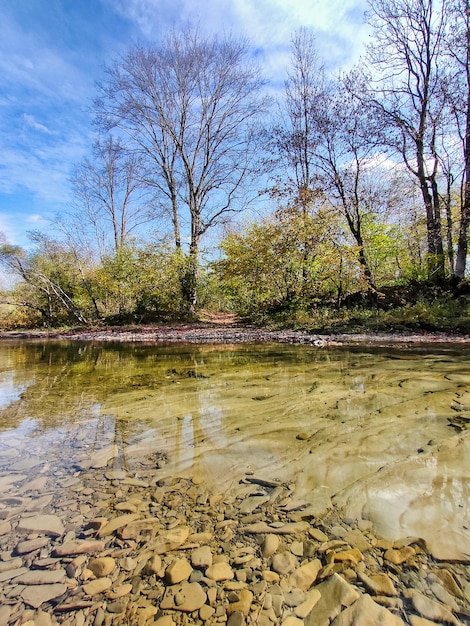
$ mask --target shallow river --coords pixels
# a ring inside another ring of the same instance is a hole
[[[33,487],[57,482],[62,491],[68,475],[76,480],[82,470],[113,471],[118,476],[138,467],[139,459],[154,456],[157,477],[186,476],[205,482],[214,490],[228,490],[248,473],[263,479],[295,482],[296,498],[317,515],[333,503],[344,508],[345,517],[371,519],[378,533],[390,539],[408,535],[424,537],[437,559],[470,558],[470,350],[415,350],[331,349],[300,346],[163,346],[48,342],[0,343],[0,512],[18,495]]]

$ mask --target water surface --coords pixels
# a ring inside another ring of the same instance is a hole
[[[83,471],[116,471],[116,476],[137,475],[141,459],[154,455],[156,477],[187,476],[207,483],[214,490],[228,490],[249,472],[265,479],[295,482],[296,497],[317,515],[334,501],[348,517],[370,519],[383,536],[393,538],[410,535],[426,538],[436,558],[468,558],[470,554],[469,508],[470,450],[467,427],[470,423],[470,351],[329,349],[304,346],[166,346],[49,342],[0,343],[0,509],[32,485],[61,484],[69,477],[77,479]]]

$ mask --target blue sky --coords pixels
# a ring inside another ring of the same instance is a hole
[[[358,59],[367,36],[367,27],[362,23],[367,0],[3,0],[0,4],[0,229],[12,244],[28,246],[27,231],[38,229],[49,232],[51,219],[70,205],[69,176],[74,165],[88,153],[93,137],[89,108],[95,93],[95,82],[102,77],[105,64],[110,63],[133,42],[158,41],[159,34],[188,21],[196,21],[210,32],[228,32],[247,36],[262,63],[266,77],[275,83],[282,82],[289,57],[291,34],[302,25],[315,30],[319,52],[331,68],[351,66]]]

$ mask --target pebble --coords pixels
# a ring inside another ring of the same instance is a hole
[[[99,557],[101,558],[96,558],[89,561],[88,567],[93,573],[97,578],[104,577],[108,576],[114,569],[116,565],[115,559],[111,557]]]
[[[393,540],[378,538],[368,520],[344,520],[332,505],[322,515],[314,513],[295,495],[294,486],[254,477],[231,492],[210,494],[200,480],[166,478],[155,482],[155,462],[142,460],[137,471],[130,462],[124,475],[101,464],[115,455],[114,448],[104,445],[77,475],[58,474],[56,489],[63,485],[63,497],[53,498],[47,491],[48,483],[40,480],[45,496],[30,498],[27,483],[0,502],[0,624],[31,626],[106,626],[131,625],[188,626],[191,622],[205,626],[368,626],[378,624],[382,626],[431,626],[438,623],[456,625],[470,615],[470,563],[435,563],[418,537]],[[13,490],[18,483],[6,480],[7,488]],[[8,521],[5,534],[1,533],[3,521]]]

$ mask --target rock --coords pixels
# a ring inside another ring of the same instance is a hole
[[[197,583],[192,583],[184,582],[178,585],[171,586],[166,589],[165,594],[160,604],[160,608],[164,610],[169,609],[181,611],[189,613],[200,609],[206,602],[207,597],[202,587]]]
[[[409,619],[410,623],[411,626],[436,626],[436,623],[415,615],[409,615]]]
[[[366,587],[376,595],[394,596],[398,596],[398,593],[393,583],[393,582],[387,574],[383,573],[372,574],[369,576],[364,573],[357,572],[359,579],[363,582]]]
[[[360,598],[360,593],[349,583],[345,581],[342,577],[335,573],[327,580],[315,587],[321,593],[321,598],[309,614],[304,620],[306,626],[328,626],[331,621],[339,615],[342,609],[347,607]]]
[[[171,616],[167,615],[168,616],[163,616],[159,618],[154,622],[154,626],[174,626],[174,622]]]
[[[194,568],[201,569],[205,569],[211,566],[213,561],[213,556],[209,546],[202,546],[192,551],[191,556],[191,563]]]
[[[352,530],[347,532],[344,536],[344,540],[349,544],[363,553],[369,551],[371,548],[371,544],[362,533],[360,530]]]
[[[19,567],[10,570],[6,570],[0,573],[0,583],[8,581],[13,579],[29,571],[28,568],[24,567]]]
[[[179,583],[189,578],[193,570],[189,562],[184,558],[173,560],[167,568],[165,572],[165,577],[168,582],[172,585]]]
[[[356,548],[351,549],[337,552],[334,553],[334,561],[344,562],[347,561],[354,565],[364,560],[362,553]]]
[[[30,540],[22,541],[18,543],[15,549],[15,552],[20,555],[29,553],[40,549],[48,545],[50,541],[48,537],[39,538]]]
[[[24,602],[28,605],[34,608],[38,608],[44,603],[57,598],[64,594],[67,589],[67,585],[60,583],[55,584],[35,585],[27,586],[20,594]]]
[[[309,528],[308,522],[296,522],[283,524],[279,527],[270,526],[264,522],[260,522],[252,524],[240,528],[240,532],[247,534],[269,534],[269,533],[281,535],[286,535],[306,532]]]
[[[284,602],[287,606],[292,607],[296,607],[302,604],[306,599],[306,593],[299,589],[294,588],[289,591],[285,591],[283,595],[284,595]]]
[[[390,562],[396,565],[400,565],[406,561],[411,557],[415,555],[415,549],[409,546],[406,546],[400,549],[389,549],[384,553],[384,558]]]
[[[320,599],[321,595],[318,589],[311,589],[306,595],[305,600],[295,608],[295,615],[299,618],[305,618],[309,614]]]
[[[459,625],[459,622],[447,608],[440,603],[433,600],[421,593],[413,590],[411,597],[414,609],[422,616],[432,621],[445,622],[450,624]]]
[[[96,595],[105,591],[111,588],[113,582],[108,578],[98,578],[87,583],[83,585],[83,589],[86,594],[90,596]]]
[[[235,612],[230,615],[230,616],[227,622],[227,626],[244,626],[245,624],[245,619],[242,613],[240,612]]]
[[[328,537],[324,532],[317,528],[313,527],[312,527],[310,528],[309,528],[308,532],[311,537],[317,541],[324,543],[328,541]]]
[[[279,536],[270,533],[265,536],[261,545],[261,553],[264,558],[268,558],[274,554],[277,550],[279,548],[280,542]]]
[[[30,570],[17,577],[12,581],[16,584],[31,585],[46,585],[65,582],[66,574],[65,569],[58,569],[56,570]]]
[[[105,547],[104,541],[90,540],[73,540],[57,546],[53,550],[52,555],[58,557],[71,556],[81,554],[95,554],[103,551]]]
[[[100,529],[98,533],[98,537],[105,537],[113,534],[117,530],[129,524],[138,518],[140,514],[134,513],[136,514],[125,514],[117,517],[113,519],[106,524]]]
[[[157,554],[163,554],[177,548],[185,542],[189,534],[190,530],[187,526],[180,526],[182,527],[177,527],[158,536],[155,540],[155,542],[152,547]]]
[[[10,533],[12,529],[9,521],[2,521],[4,522],[0,522],[0,536],[2,536]]]
[[[340,614],[331,624],[331,626],[376,626],[380,624],[380,626],[405,626],[404,622],[397,616],[392,613],[387,609],[379,605],[372,600],[370,596],[366,594],[360,597],[360,599],[344,610]]]
[[[446,569],[439,570],[435,568],[430,574],[427,578],[436,577],[430,580],[438,579],[443,585],[446,590],[454,596],[461,599],[464,597],[463,593],[452,574]]]
[[[99,557],[101,558],[96,558],[89,561],[88,567],[93,573],[97,578],[99,578],[107,576],[114,570],[116,563],[115,559],[111,557]]]
[[[229,580],[234,579],[235,575],[232,569],[228,563],[224,562],[215,563],[206,570],[205,576],[211,580],[218,581]]]
[[[239,612],[246,617],[249,613],[253,601],[254,595],[251,591],[246,589],[241,589],[237,594],[238,600],[226,606],[227,615],[230,615],[236,612]]]
[[[201,620],[206,621],[210,619],[215,612],[215,609],[212,607],[205,604],[200,608],[199,612],[199,616]]]
[[[293,616],[289,616],[282,622],[282,626],[303,626],[304,624],[303,620]]]
[[[113,599],[118,599],[131,593],[132,589],[132,583],[125,583],[114,588],[106,594],[108,598]]]
[[[288,581],[291,586],[296,587],[302,590],[307,591],[317,579],[318,574],[322,567],[322,562],[318,559],[306,563],[290,574]]]
[[[65,530],[61,519],[55,515],[38,515],[34,516],[21,518],[17,527],[17,532],[37,533],[44,534],[53,537],[59,537],[63,535]]]
[[[159,574],[162,568],[162,558],[158,555],[153,555],[147,562],[144,568],[144,572],[146,575]],[[135,569],[136,565],[132,569]],[[133,571],[129,570],[127,571]]]
[[[285,575],[293,571],[297,567],[298,563],[298,559],[291,552],[285,551],[274,555],[272,561],[272,569],[276,572],[281,575]]]
[[[16,558],[5,561],[0,561],[0,574],[6,571],[10,571],[16,569],[21,568],[24,560],[18,557]]]

